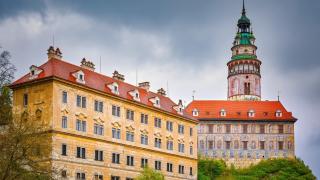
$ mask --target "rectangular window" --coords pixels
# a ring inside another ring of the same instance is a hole
[[[103,161],[103,151],[99,150],[95,150],[95,160],[98,161]]]
[[[209,140],[208,142],[209,146],[209,149],[212,150],[213,148],[213,140]]]
[[[159,138],[155,138],[155,147],[160,148],[161,148],[161,139]]]
[[[225,141],[226,147],[226,149],[230,149],[231,147],[231,142],[229,141]]]
[[[141,144],[148,145],[148,136],[143,134],[141,136]]]
[[[81,120],[77,119],[76,122],[76,130],[79,131],[86,132],[86,121]]]
[[[134,142],[134,132],[131,132],[127,131],[126,134],[126,140],[129,141]]]
[[[111,180],[120,180],[120,177],[118,176],[111,176]]]
[[[120,129],[112,128],[112,138],[119,139],[120,139],[120,132],[121,134]]]
[[[148,159],[144,158],[141,158],[141,167],[143,168],[148,166]]]
[[[247,124],[243,124],[242,127],[242,131],[243,133],[247,133],[248,131],[248,125]]]
[[[155,116],[154,121],[155,127],[161,128],[161,119],[156,117]]]
[[[24,94],[23,97],[23,105],[26,106],[28,105],[28,94]]]
[[[231,125],[229,124],[227,124],[225,125],[226,129],[226,133],[231,133]]]
[[[168,131],[172,132],[173,130],[173,122],[169,121],[166,122],[166,127],[167,131]]]
[[[190,133],[189,131],[190,136],[193,136],[193,128],[190,128]]]
[[[283,141],[279,141],[278,144],[278,148],[279,150],[283,150]]]
[[[105,134],[104,133],[104,126],[96,123],[94,123],[94,134],[101,135]]]
[[[193,169],[194,168],[190,167],[189,175],[192,176],[193,176]]]
[[[141,113],[141,123],[146,124],[148,124],[148,115],[146,114]]]
[[[184,166],[183,165],[179,165],[179,174],[184,174]]]
[[[190,146],[190,155],[193,155],[193,146]]]
[[[167,163],[167,172],[173,172],[173,164],[171,163]]]
[[[86,178],[86,177],[85,173],[81,173],[80,172],[76,173],[76,180],[85,180]]]
[[[79,158],[85,159],[86,157],[86,149],[81,147],[77,147],[76,157]]]
[[[66,116],[62,116],[62,125],[61,123],[62,127],[63,128],[67,128],[67,117]]]
[[[118,117],[120,117],[120,107],[118,106],[112,105],[112,115]]]
[[[167,150],[173,150],[173,141],[169,140],[167,142]]]
[[[94,110],[97,112],[103,112],[103,103],[104,102],[95,100],[94,103]]]
[[[77,107],[86,108],[86,97],[78,95],[77,96]]]
[[[134,111],[127,109],[126,114],[126,119],[130,120],[134,120]]]
[[[279,134],[283,134],[284,130],[284,129],[283,125],[278,125],[278,132]]]
[[[260,141],[260,149],[263,150],[265,149],[265,141]]]
[[[178,133],[180,134],[184,134],[184,126],[180,124],[178,126]]]
[[[243,149],[246,150],[247,150],[247,147],[248,141],[244,141],[242,142],[243,144]]]
[[[94,176],[94,180],[103,180],[103,175],[95,174]]]
[[[180,143],[178,143],[178,151],[182,153],[184,153],[184,144]]]
[[[213,133],[213,125],[211,124],[209,125],[208,126],[208,130],[210,134]]]
[[[259,128],[260,126],[259,130],[260,128],[260,134],[264,134],[265,132],[265,125],[260,125]]]
[[[161,161],[155,161],[155,170],[161,170]]]
[[[116,153],[112,153],[112,163],[116,164],[120,164],[120,154]]]
[[[132,156],[127,156],[127,166],[134,166],[134,157]]]
[[[62,144],[62,146],[61,155],[66,156],[67,156],[67,145],[66,144]]]
[[[62,103],[67,103],[68,95],[66,91],[63,91],[62,94]]]

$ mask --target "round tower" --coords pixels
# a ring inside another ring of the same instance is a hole
[[[261,78],[260,71],[261,61],[257,59],[256,52],[257,48],[254,43],[255,43],[255,38],[252,31],[250,27],[251,25],[249,18],[247,18],[245,8],[243,3],[242,15],[238,22],[238,31],[236,35],[235,39],[233,43],[233,47],[231,48],[232,54],[231,60],[227,63],[228,69],[228,100],[250,100],[257,101],[261,100]]]

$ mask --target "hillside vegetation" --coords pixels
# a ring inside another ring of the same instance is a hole
[[[223,160],[219,160],[201,159],[198,164],[199,172],[198,179],[201,180],[226,179],[235,180],[239,179],[244,180],[248,179],[252,180],[261,179],[281,179],[285,180],[290,179],[308,179],[312,180],[316,179],[309,167],[305,165],[303,161],[299,159],[276,159],[262,160],[259,164],[250,166],[250,167],[242,169],[237,169],[233,167],[228,168]]]

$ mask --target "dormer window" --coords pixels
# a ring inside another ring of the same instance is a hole
[[[138,101],[140,101],[140,97],[138,89],[136,89],[132,91],[129,91],[129,94],[132,96],[133,100]]]
[[[80,83],[85,84],[85,75],[83,71],[81,70],[78,71],[74,73],[73,72],[73,76],[76,78],[76,82]]]
[[[221,117],[225,117],[226,115],[226,111],[223,109],[221,109],[220,114]]]
[[[160,108],[160,101],[159,97],[156,96],[156,97],[148,99],[153,103],[153,106]]]
[[[113,94],[115,94],[119,95],[119,88],[118,83],[114,82],[112,83],[107,85],[107,86]]]
[[[248,117],[254,117],[255,115],[255,114],[254,110],[249,110],[248,115]]]
[[[79,80],[83,81],[84,79],[82,74],[79,74]]]
[[[37,67],[33,65],[29,68],[30,70],[30,75],[29,79],[33,79],[37,78],[39,74],[43,71],[42,69]]]
[[[197,109],[193,109],[192,114],[194,116],[199,116],[199,111]]]
[[[278,117],[282,117],[282,113],[281,110],[277,110],[275,114],[277,118]]]

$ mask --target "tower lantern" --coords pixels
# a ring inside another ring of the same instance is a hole
[[[261,100],[261,82],[260,84],[261,76],[260,71],[261,61],[257,59],[256,52],[257,48],[254,43],[255,43],[255,38],[251,29],[250,28],[251,24],[250,20],[246,15],[246,11],[245,6],[243,1],[242,15],[238,21],[238,31],[234,40],[232,49],[232,55],[231,60],[227,63],[228,69],[228,100],[252,100],[254,101]]]

